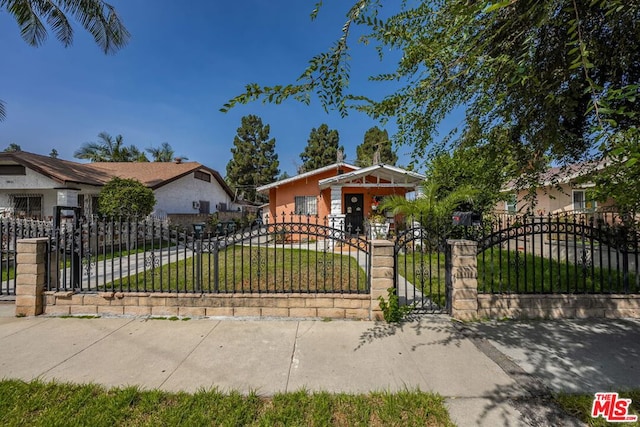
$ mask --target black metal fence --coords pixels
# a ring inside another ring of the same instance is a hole
[[[635,224],[610,212],[603,215],[549,215],[542,217],[510,217],[498,218],[485,224],[481,229],[475,230],[475,237],[478,241],[478,291],[482,293],[523,293],[548,294],[552,293],[629,294],[640,294],[640,274],[639,267],[640,235]]]
[[[51,237],[51,261],[59,266],[57,277],[50,277],[47,289],[80,292],[110,291],[121,292],[251,293],[280,293],[295,292],[318,293],[340,292],[345,293],[369,293],[370,249],[369,242],[359,237],[347,237],[344,231],[326,221],[310,216],[297,216],[237,230],[233,227],[223,227],[211,233],[199,233],[172,228],[168,223],[157,220],[129,221],[84,220],[78,226],[70,225],[55,231]]]
[[[0,275],[1,279],[0,286],[0,296],[15,295],[16,275],[16,258],[17,240],[25,238],[45,237],[51,234],[51,222],[9,218],[0,218]]]

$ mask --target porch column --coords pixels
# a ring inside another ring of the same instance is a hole
[[[342,215],[342,186],[331,186],[331,210],[330,215]]]
[[[331,209],[330,213],[328,217],[329,225],[334,228],[341,230],[340,236],[333,236],[338,238],[342,238],[344,230],[345,216],[342,212],[342,186],[331,186],[331,203],[330,207]]]

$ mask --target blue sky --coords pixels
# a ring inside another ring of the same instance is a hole
[[[254,113],[271,126],[271,137],[275,137],[281,170],[293,175],[312,128],[324,123],[338,130],[349,162],[354,160],[356,146],[361,143],[366,130],[379,123],[357,112],[343,119],[336,112],[326,114],[315,99],[310,107],[293,101],[278,105],[257,103],[236,107],[226,114],[218,109],[232,97],[242,92],[245,84],[255,82],[268,85],[294,82],[313,55],[326,50],[339,35],[349,1],[327,1],[316,21],[309,19],[316,0],[244,0],[240,1],[112,0],[132,36],[130,43],[115,55],[104,55],[85,31],[76,25],[73,45],[65,49],[51,33],[43,46],[33,49],[20,38],[18,26],[4,11],[0,12],[0,44],[3,50],[2,78],[0,82],[0,98],[6,103],[7,117],[0,125],[0,150],[10,143],[19,144],[23,150],[47,155],[55,147],[61,158],[73,160],[73,152],[86,142],[96,141],[98,132],[105,131],[113,135],[122,134],[125,142],[145,149],[168,141],[177,153],[216,169],[225,175],[233,140],[242,116]],[[355,49],[352,70],[354,87],[375,95],[378,88],[363,78],[373,71],[389,71],[392,63],[380,63],[373,49]],[[400,147],[400,164],[409,162],[408,147]],[[394,126],[386,126],[391,134]]]

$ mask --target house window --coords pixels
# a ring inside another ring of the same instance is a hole
[[[210,202],[208,201],[199,201],[199,213],[202,214],[209,214],[210,212]]]
[[[26,170],[24,166],[20,165],[0,165],[0,175],[26,175]]]
[[[591,198],[588,192],[584,190],[573,190],[572,198],[573,204],[573,210],[579,212],[594,212],[597,206],[597,202]]]
[[[517,211],[517,195],[515,194],[511,194],[508,199],[505,203],[505,209],[508,214],[515,214]]]
[[[195,171],[194,174],[194,178],[200,180],[208,182],[211,182],[211,175],[207,173],[200,171]]]
[[[15,216],[23,218],[42,218],[42,195],[38,194],[26,194],[22,195],[12,195],[11,198]]]
[[[317,198],[314,196],[295,196],[295,214],[302,215],[317,215]]]

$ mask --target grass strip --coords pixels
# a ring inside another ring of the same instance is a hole
[[[80,385],[38,381],[2,380],[0,384],[0,426],[46,426],[69,425],[114,426],[156,426],[160,425],[183,426],[202,425],[283,426],[453,426],[444,404],[444,399],[436,394],[417,391],[403,391],[395,393],[381,392],[357,395],[302,391],[276,394],[272,397],[262,397],[253,392],[245,396],[237,392],[223,393],[215,389],[193,393],[173,393],[155,390],[143,391],[133,387],[107,389],[97,385]]]

